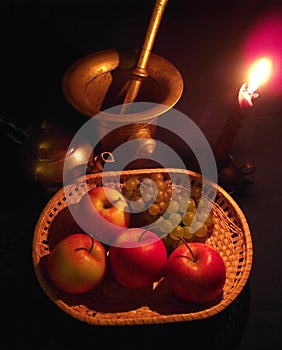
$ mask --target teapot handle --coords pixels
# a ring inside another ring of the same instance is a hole
[[[7,120],[6,120],[0,116],[0,124],[1,132],[3,128],[4,135],[5,133],[10,139],[19,144],[23,144],[29,136],[27,132],[24,129],[17,127],[15,123],[11,121]]]

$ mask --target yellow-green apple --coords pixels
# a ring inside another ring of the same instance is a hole
[[[84,233],[75,233],[67,236],[57,243],[48,256],[47,264],[47,268],[49,276],[54,285],[60,290],[65,292],[75,294],[83,293],[95,288],[104,278],[106,267],[106,250],[103,244],[97,240]]]
[[[118,190],[109,186],[96,186],[89,191],[80,199],[78,212],[79,214],[79,224],[82,228],[82,229],[93,237],[104,243],[110,245],[119,233],[129,226],[130,218],[130,211],[126,200]]]
[[[115,244],[109,247],[109,261],[113,275],[119,283],[126,287],[135,289],[148,287],[163,277],[167,260],[167,252],[164,244],[157,234],[145,229],[136,227],[132,228],[128,228],[121,233],[115,242]]]
[[[165,276],[168,286],[174,295],[185,302],[198,303],[204,303],[212,301],[219,297],[223,290],[226,279],[226,270],[224,262],[219,253],[213,248],[204,243],[194,242],[179,245],[168,258],[166,266]]]

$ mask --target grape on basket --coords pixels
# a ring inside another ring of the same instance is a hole
[[[131,226],[154,224],[154,231],[161,237],[165,244],[169,254],[178,246],[183,243],[182,237],[188,242],[196,241],[203,242],[211,235],[214,227],[212,212],[212,205],[209,199],[204,197],[202,193],[202,188],[198,185],[192,185],[190,189],[185,188],[180,186],[173,188],[171,182],[164,177],[162,173],[154,173],[141,178],[135,175],[130,176],[124,181],[123,188],[123,194],[128,199],[130,207],[133,213]],[[203,204],[199,207],[200,200]]]

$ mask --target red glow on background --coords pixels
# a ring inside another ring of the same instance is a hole
[[[282,94],[282,12],[278,13],[271,13],[260,19],[251,29],[246,38],[244,49],[244,60],[248,68],[253,62],[261,57],[268,57],[272,62],[272,74],[270,79],[267,84],[267,90],[271,89],[271,93],[277,93]]]

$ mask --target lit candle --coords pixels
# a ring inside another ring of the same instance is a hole
[[[247,110],[253,106],[253,100],[259,96],[259,94],[255,92],[258,88],[268,80],[270,76],[272,66],[272,62],[267,58],[261,58],[252,65],[249,70],[247,82],[242,85],[239,91],[237,100],[230,113],[226,121],[219,137],[213,148],[214,153],[217,164],[220,168],[228,165],[229,161],[229,155],[230,149],[244,118],[245,118]]]

